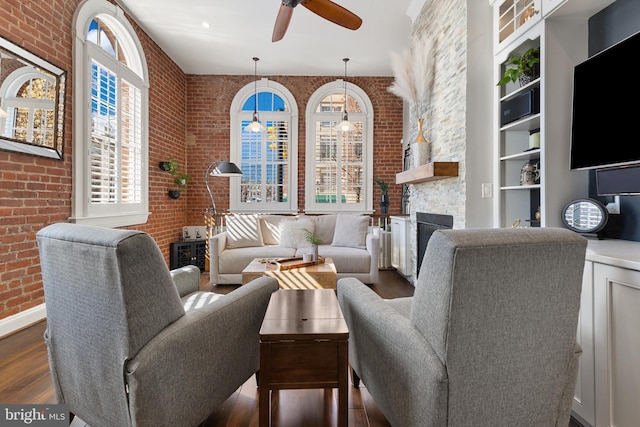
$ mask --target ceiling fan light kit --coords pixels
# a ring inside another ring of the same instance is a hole
[[[359,29],[363,21],[355,14],[330,0],[282,0],[280,8],[277,15],[271,42],[277,42],[283,38],[289,25],[294,8],[300,3],[309,10],[319,16],[342,27],[353,30]]]
[[[256,57],[253,57],[254,65],[254,107],[253,118],[251,123],[245,127],[245,131],[256,132],[262,132],[266,130],[265,126],[260,123],[259,120],[257,110],[258,101],[257,94],[257,63],[260,59]]]

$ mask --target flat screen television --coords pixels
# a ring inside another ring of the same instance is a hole
[[[640,32],[639,32],[595,55],[574,67],[573,105],[570,165],[571,169],[587,169],[640,163],[640,85],[633,71],[633,67],[629,68],[630,60],[637,57],[640,52]]]

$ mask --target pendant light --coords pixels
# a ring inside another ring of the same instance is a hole
[[[260,123],[258,119],[257,108],[258,101],[257,94],[257,62],[259,61],[259,57],[253,57],[254,65],[254,94],[255,102],[253,116],[253,120],[250,124],[245,127],[245,131],[258,132],[262,132],[266,130],[265,126]]]
[[[355,126],[350,122],[348,118],[347,105],[347,84],[346,80],[347,74],[347,63],[349,60],[349,58],[343,58],[345,66],[344,89],[344,105],[342,117],[342,121],[334,127],[334,130],[341,132],[346,132],[355,130]]]

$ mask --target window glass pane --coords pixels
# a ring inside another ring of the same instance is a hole
[[[117,141],[117,75],[92,60],[91,101],[91,147],[90,151],[91,197],[91,204],[117,203],[117,182],[118,178],[117,167],[118,146]]]
[[[98,18],[94,18],[91,22],[86,36],[87,40],[101,47],[104,52],[113,57],[124,65],[128,65],[126,58],[122,50],[114,33],[108,25],[103,21]]]
[[[280,96],[271,92],[258,92],[258,107],[257,111],[267,111],[271,112],[276,111],[289,111],[288,107]],[[253,95],[247,99],[242,107],[242,111],[254,111],[256,97]]]
[[[267,121],[267,138],[268,146],[266,152],[266,185],[267,183],[265,199],[268,202],[286,202],[288,198],[288,140],[288,123],[284,121]]]
[[[263,180],[262,173],[262,161],[263,157],[262,150],[262,132],[256,132],[244,131],[244,129],[251,121],[243,121],[241,124],[243,130],[242,135],[241,166],[240,166],[243,173],[241,180],[241,202],[245,203],[260,202],[263,200],[262,193],[262,184]]]
[[[141,91],[134,86],[123,80],[121,86],[121,115],[122,119],[120,123],[121,143],[121,162],[120,160],[122,181],[121,186],[121,193],[122,203],[140,203],[142,200],[142,143],[141,98]]]

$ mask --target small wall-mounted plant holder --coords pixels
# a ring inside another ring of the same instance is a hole
[[[168,196],[172,199],[178,199],[180,196],[180,188],[185,187],[192,177],[188,174],[183,172],[179,164],[171,156],[168,161],[163,161],[159,162],[159,168],[173,176],[175,188],[168,190]]]

